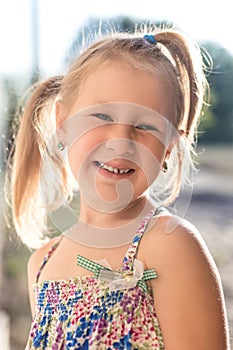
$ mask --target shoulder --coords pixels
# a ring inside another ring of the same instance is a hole
[[[144,244],[144,248],[146,264],[149,268],[154,268],[159,275],[163,276],[163,279],[174,283],[179,280],[183,283],[182,280],[195,282],[194,276],[197,278],[196,282],[205,284],[209,282],[214,284],[214,280],[220,282],[219,274],[213,257],[210,252],[206,243],[202,237],[198,229],[190,222],[180,217],[168,215],[169,216],[163,216],[153,225],[151,229],[145,237]]]
[[[215,265],[212,257],[206,244],[197,228],[193,224],[186,220],[177,216],[165,215],[159,218],[153,225],[144,238],[144,246],[146,253],[148,265],[154,264],[157,260],[161,269],[166,268],[170,263],[172,266],[181,264],[180,268],[188,268],[188,262],[190,262],[198,264],[207,263],[214,266]]]
[[[36,276],[40,268],[44,258],[48,253],[49,251],[56,242],[58,242],[59,238],[55,237],[50,240],[44,245],[43,246],[32,253],[28,261],[28,278],[31,283],[34,283],[36,279]]]

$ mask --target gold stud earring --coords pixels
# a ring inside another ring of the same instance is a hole
[[[168,165],[166,160],[164,160],[162,168],[162,171],[165,173],[167,173],[168,169]]]

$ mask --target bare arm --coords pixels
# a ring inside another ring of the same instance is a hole
[[[167,234],[165,229],[160,230],[159,237],[154,243],[158,245],[155,257],[155,250],[150,247],[156,246],[152,244],[153,234],[147,243],[147,264],[154,267],[158,274],[159,278],[153,281],[152,284],[156,310],[162,331],[166,350],[230,350],[224,299],[220,278],[214,262],[209,252],[196,229],[189,223],[185,222],[181,225],[177,226],[173,232]],[[154,236],[158,234],[154,231]]]

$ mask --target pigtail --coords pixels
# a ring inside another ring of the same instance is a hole
[[[52,116],[52,111],[56,97],[59,93],[61,87],[62,77],[57,76],[40,83],[35,86],[33,92],[26,105],[21,118],[20,125],[14,146],[12,150],[12,164],[10,167],[10,178],[11,176],[10,188],[11,204],[13,216],[13,221],[17,232],[24,243],[33,248],[39,247],[45,240],[45,234],[46,228],[45,221],[46,213],[41,192],[41,173],[44,155],[46,151],[48,138],[55,132],[56,124],[55,116]]]
[[[166,176],[166,191],[167,195],[163,203],[167,205],[172,204],[179,194],[181,186],[192,186],[192,172],[196,170],[194,160],[196,156],[195,148],[197,140],[197,131],[198,121],[201,114],[203,104],[206,90],[208,90],[208,85],[205,77],[203,59],[199,47],[192,41],[182,33],[176,31],[171,29],[166,29],[158,31],[155,36],[159,51],[162,55],[160,58],[164,63],[167,68],[168,66],[164,59],[168,59],[170,68],[175,79],[170,79],[172,89],[176,103],[173,118],[174,127],[183,134],[173,148],[168,165],[169,170]],[[174,81],[178,82],[176,86],[172,86]]]
[[[178,128],[183,129],[185,135],[191,144],[194,142],[196,128],[201,112],[204,100],[205,92],[208,87],[207,81],[204,74],[204,66],[201,53],[199,47],[183,34],[176,31],[168,30],[170,29],[159,32],[156,36],[156,40],[164,46],[169,52],[173,61],[180,86],[181,94],[178,98],[178,101],[182,101],[178,107],[178,112],[181,114],[176,116],[179,123]]]

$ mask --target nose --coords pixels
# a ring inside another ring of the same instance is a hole
[[[135,142],[133,138],[132,131],[132,126],[123,124],[115,124],[113,125],[112,125],[111,129],[107,136],[107,140],[105,143],[106,148],[115,152],[115,154],[120,156],[133,154],[135,150]]]

